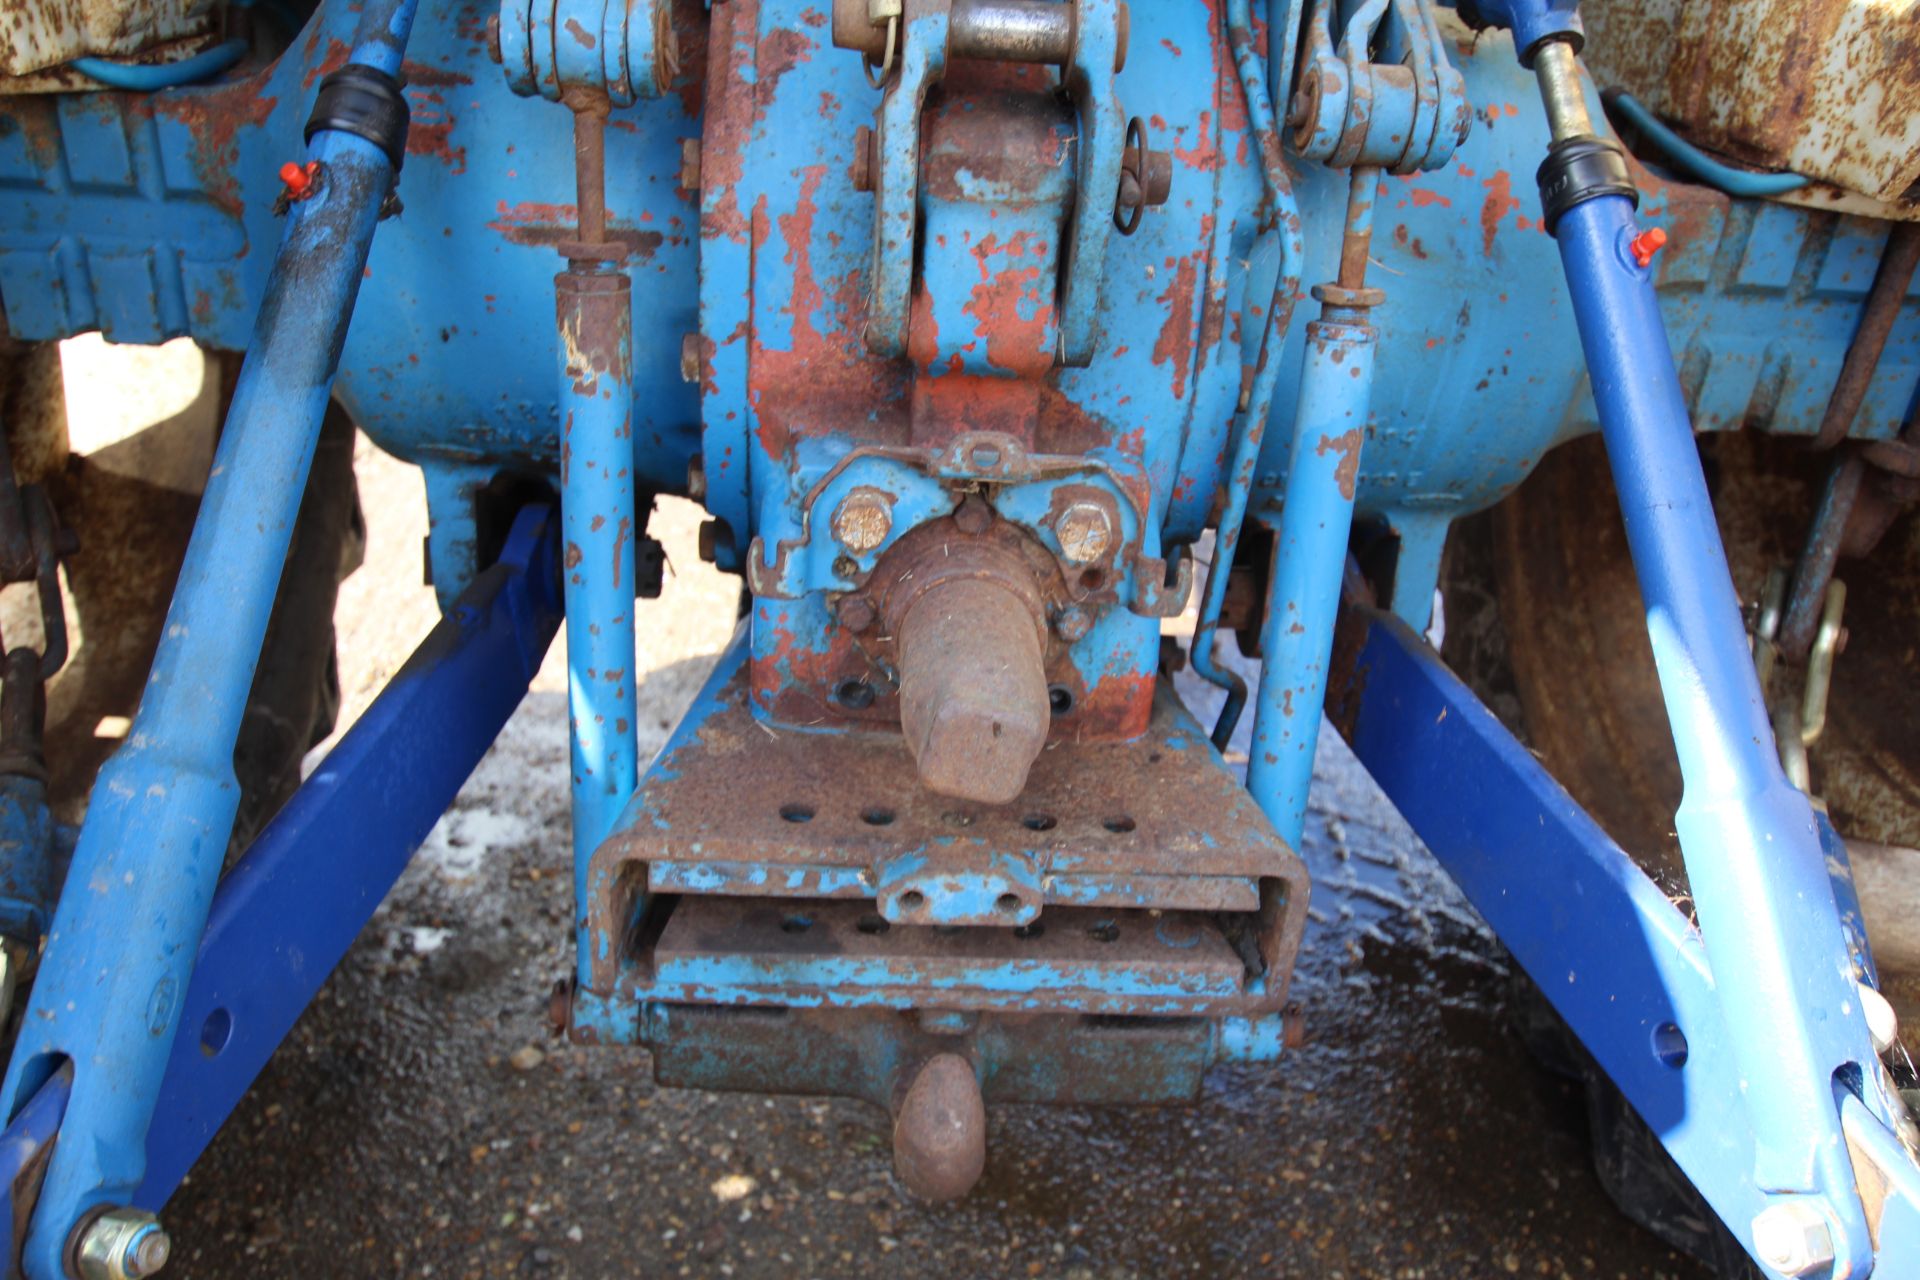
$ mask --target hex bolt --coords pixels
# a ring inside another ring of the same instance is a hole
[[[1112,522],[1107,512],[1100,504],[1090,501],[1077,501],[1068,506],[1055,520],[1055,532],[1064,557],[1072,564],[1083,565],[1097,561],[1106,553],[1112,542]]]
[[[485,26],[486,50],[490,61],[497,65],[503,64],[499,16],[495,13],[487,18]]]
[[[1059,611],[1054,620],[1054,631],[1061,640],[1069,644],[1076,643],[1090,631],[1093,622],[1084,609],[1074,605],[1069,605]]]
[[[684,383],[695,384],[701,382],[702,355],[701,335],[697,332],[689,332],[683,336],[680,353],[680,375]]]
[[[886,539],[891,530],[891,501],[877,489],[857,489],[842,500],[832,516],[832,535],[845,548],[857,556],[878,548]]]
[[[1817,1204],[1805,1197],[1779,1201],[1761,1211],[1753,1220],[1752,1229],[1755,1252],[1764,1263],[1788,1276],[1805,1276],[1830,1266],[1835,1257],[1830,1231],[1825,1215]]]
[[[976,536],[984,533],[992,526],[994,515],[991,506],[977,494],[970,494],[963,499],[956,509],[953,518],[958,529],[963,533]]]
[[[704,502],[707,492],[707,479],[705,473],[703,455],[696,453],[689,458],[687,480],[687,495],[690,500],[697,502]]]
[[[856,131],[854,138],[854,153],[852,178],[855,189],[862,192],[870,192],[874,189],[872,152],[874,143],[874,130],[862,124]]]
[[[74,1254],[80,1280],[141,1280],[159,1273],[170,1257],[171,1239],[152,1213],[129,1207],[111,1208],[94,1218],[83,1229]]]
[[[877,613],[872,603],[867,597],[859,595],[847,595],[840,598],[835,610],[836,619],[841,625],[854,632],[866,631],[877,619]]]

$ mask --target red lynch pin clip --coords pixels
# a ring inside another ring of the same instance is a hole
[[[1631,255],[1638,266],[1643,269],[1649,267],[1655,254],[1667,243],[1668,236],[1664,229],[1655,227],[1641,232],[1630,241],[1628,248]]]
[[[300,201],[310,197],[316,191],[320,162],[312,161],[304,163],[289,161],[281,166],[278,172],[289,200]]]

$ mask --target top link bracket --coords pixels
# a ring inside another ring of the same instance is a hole
[[[833,16],[834,44],[864,54],[870,78],[885,87],[869,165],[875,200],[874,260],[866,341],[871,352],[889,359],[907,354],[918,216],[922,117],[929,93],[944,80],[950,59],[1056,65],[1076,116],[1075,175],[1077,197],[1069,229],[1058,299],[1060,364],[1084,368],[1093,357],[1098,296],[1126,159],[1127,123],[1114,83],[1125,63],[1129,24],[1126,4],[1111,0],[836,0]]]
[[[494,57],[501,65],[512,93],[560,102],[569,91],[604,93],[612,107],[630,107],[637,99],[661,97],[680,70],[677,43],[671,20],[672,0],[501,0],[498,18],[490,21]]]

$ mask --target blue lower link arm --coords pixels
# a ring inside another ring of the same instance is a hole
[[[1870,1067],[1875,1058],[1809,801],[1782,771],[1650,276],[1628,250],[1638,230],[1630,200],[1611,194],[1578,204],[1561,216],[1556,229],[1645,607],[1648,628],[1686,791],[1675,821],[1722,1008],[1744,1077],[1756,1144],[1754,1177],[1764,1191],[1823,1195],[1855,1258],[1870,1259],[1871,1251],[1839,1125],[1835,1072]]]
[[[395,182],[389,150],[358,134],[322,127],[309,145],[325,176],[313,196],[292,206],[147,687],[128,741],[99,775],[4,1085],[4,1116],[11,1119],[63,1063],[73,1065],[72,1094],[26,1239],[22,1263],[32,1280],[62,1278],[73,1228],[97,1207],[126,1203],[143,1179],[145,1139],[240,796],[231,765],[233,749],[374,229]],[[416,0],[368,0],[361,17],[353,61],[392,76],[411,26]]]
[[[1874,1270],[1874,1244],[1842,1130],[1841,1111],[1858,1097],[1889,1126],[1897,1123],[1862,1009],[1858,983],[1810,803],[1784,776],[1653,285],[1651,259],[1658,240],[1643,240],[1635,223],[1636,190],[1621,148],[1596,130],[1576,56],[1582,40],[1573,0],[1481,0],[1481,16],[1513,30],[1518,58],[1538,79],[1553,140],[1539,175],[1544,225],[1557,239],[1621,507],[1684,787],[1675,825],[1753,1140],[1752,1161],[1740,1175],[1767,1203],[1750,1221],[1728,1224],[1772,1274],[1862,1277]],[[1783,1221],[1806,1248],[1780,1246]]]

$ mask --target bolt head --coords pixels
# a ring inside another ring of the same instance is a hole
[[[1799,1198],[1780,1201],[1767,1207],[1753,1219],[1752,1229],[1755,1252],[1764,1263],[1789,1276],[1804,1276],[1829,1266],[1835,1257],[1830,1230],[1825,1215],[1817,1204],[1808,1199]]]
[[[1070,605],[1060,611],[1055,619],[1054,630],[1061,640],[1070,644],[1082,639],[1091,629],[1092,621],[1086,611],[1077,606]]]
[[[169,1234],[156,1221],[143,1228],[128,1245],[123,1254],[126,1273],[131,1280],[154,1275],[164,1268],[170,1257],[171,1243]]]
[[[1111,517],[1102,505],[1088,500],[1071,503],[1055,520],[1055,533],[1065,558],[1072,564],[1083,565],[1093,563],[1104,556],[1112,545],[1113,533]]]
[[[835,538],[844,548],[856,555],[864,554],[877,548],[885,541],[891,530],[891,497],[878,490],[863,488],[850,493],[839,505],[832,518],[832,531]]]
[[[697,384],[701,381],[702,361],[703,356],[701,335],[697,332],[690,332],[683,335],[680,354],[680,375],[684,383]]]
[[[99,1214],[86,1224],[75,1249],[75,1259],[80,1280],[143,1280],[158,1273],[170,1258],[171,1239],[153,1214],[130,1207],[116,1207]]]
[[[488,57],[495,65],[503,64],[499,16],[495,14],[488,17],[485,26],[486,45]]]
[[[841,625],[855,632],[865,631],[877,621],[877,614],[874,605],[866,596],[848,595],[841,598],[836,609],[836,617]]]
[[[994,513],[990,505],[977,494],[969,494],[956,507],[953,518],[959,531],[967,535],[976,536],[986,533],[994,522]]]
[[[701,185],[702,163],[702,142],[698,137],[682,138],[681,145],[682,159],[679,184],[684,190],[699,192]]]

